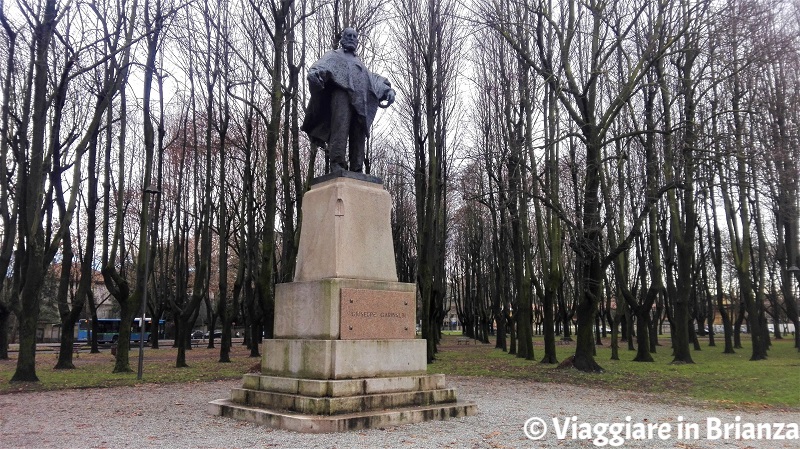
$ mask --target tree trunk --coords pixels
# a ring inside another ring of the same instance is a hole
[[[73,333],[78,314],[72,314],[69,302],[68,300],[72,269],[72,265],[74,256],[71,245],[71,236],[68,232],[62,243],[62,261],[61,272],[57,294],[57,300],[59,312],[61,320],[60,339],[60,347],[57,362],[53,369],[75,369],[72,359],[74,334]],[[80,311],[82,304],[79,306],[73,303],[72,310]]]
[[[583,290],[577,310],[578,328],[576,334],[576,348],[573,366],[579,370],[590,372],[603,372],[602,368],[594,359],[594,348],[593,329],[595,314],[602,295],[602,287],[604,278],[600,252],[602,247],[600,227],[599,192],[600,181],[601,147],[598,130],[595,129],[594,121],[589,119],[581,129],[587,140],[586,151],[586,159],[585,188],[583,194],[582,228],[579,242],[580,248],[579,265],[583,278]]]
[[[2,25],[7,37],[6,49],[7,57],[3,84],[2,103],[0,110],[0,167],[9,167],[10,131],[10,104],[13,99],[11,95],[15,70],[16,39],[17,35],[8,22],[4,11],[0,10],[0,25]],[[9,176],[0,176],[0,217],[4,231],[0,243],[0,273],[9,273],[15,243],[17,224],[18,208],[13,206],[9,197],[12,189]],[[7,360],[9,345],[8,326],[12,310],[11,305],[6,299],[9,295],[3,294],[8,282],[0,282],[0,360]]]
[[[24,196],[18,199],[20,210],[20,220],[17,255],[22,259],[22,287],[20,291],[21,312],[19,318],[20,344],[16,370],[10,381],[39,381],[35,367],[36,349],[36,330],[40,310],[41,294],[45,273],[46,259],[42,207],[44,182],[47,175],[44,158],[45,154],[45,133],[48,121],[48,56],[57,21],[57,1],[47,0],[43,6],[41,21],[36,24],[34,32],[35,47],[35,70],[32,88],[33,92],[31,125],[30,156],[26,166],[21,167],[20,182],[26,187],[22,189]]]

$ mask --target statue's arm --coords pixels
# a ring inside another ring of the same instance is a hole
[[[307,78],[311,92],[314,93],[323,90],[328,81],[331,79],[331,61],[334,56],[331,51],[324,55],[309,68]]]
[[[329,74],[329,72],[322,67],[315,65],[309,69],[308,73],[307,78],[309,85],[310,91],[313,93],[323,90],[327,79]]]
[[[379,100],[379,107],[384,108],[389,107],[395,100],[396,91],[392,89],[390,81],[386,78],[380,75],[372,74],[373,78],[372,82],[375,93]]]

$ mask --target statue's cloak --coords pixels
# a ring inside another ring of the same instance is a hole
[[[342,48],[325,53],[317,62],[310,67],[308,75],[311,96],[301,129],[307,133],[312,141],[323,146],[329,141],[331,132],[331,92],[335,89],[343,89],[348,92],[351,104],[358,116],[359,121],[368,135],[380,102],[391,88],[390,82],[382,76],[369,72],[357,56],[346,54]],[[320,77],[324,81],[321,86],[317,81]]]

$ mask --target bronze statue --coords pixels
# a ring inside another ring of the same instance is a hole
[[[358,42],[358,34],[353,28],[345,28],[342,32],[339,49],[328,52],[312,65],[307,74],[311,95],[304,122],[301,129],[307,133],[312,141],[324,147],[327,142],[331,171],[342,169],[360,173],[363,169],[366,139],[378,107],[386,108],[394,102],[395,92],[386,78],[368,71],[356,53]],[[349,165],[344,153],[349,137]]]

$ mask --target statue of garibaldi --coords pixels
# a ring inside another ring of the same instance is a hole
[[[394,103],[395,93],[387,79],[379,75],[369,72],[356,53],[358,45],[358,34],[353,28],[345,28],[340,39],[340,48],[326,53],[310,67],[307,77],[311,95],[304,122],[301,129],[307,133],[312,141],[322,146],[327,145],[331,171],[347,170],[362,173],[364,163],[366,139],[378,107],[385,108]],[[349,155],[346,159],[346,149],[349,149]]]

